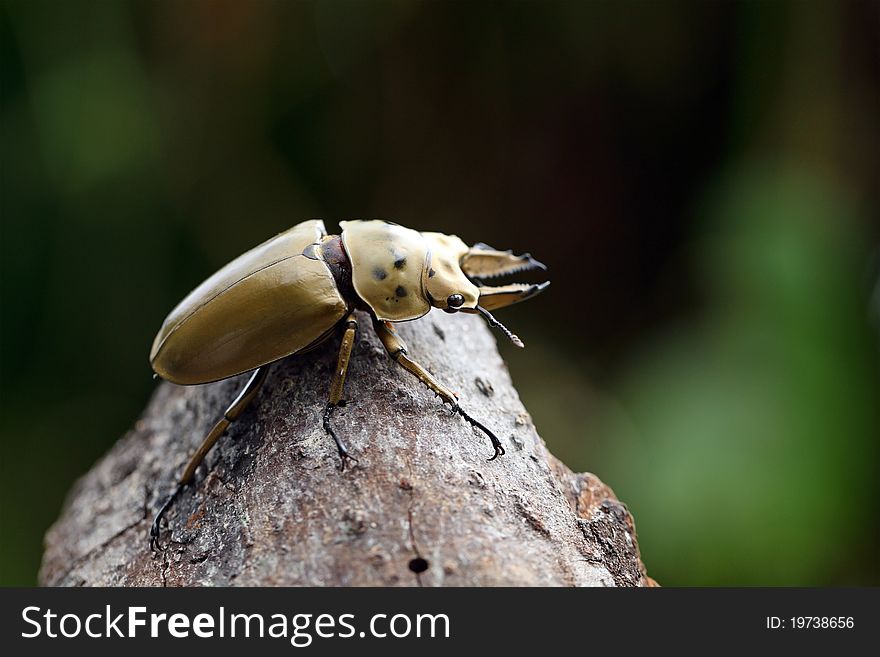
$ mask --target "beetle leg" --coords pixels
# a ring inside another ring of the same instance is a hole
[[[161,549],[159,543],[160,523],[162,518],[185,487],[191,482],[197,468],[202,462],[207,454],[217,441],[225,432],[232,422],[238,418],[254,397],[264,381],[269,369],[267,365],[255,370],[244,387],[224,413],[223,417],[216,423],[190,460],[173,493],[165,500],[157,512],[152,523],[150,531],[150,541],[151,549],[157,550]]]
[[[355,340],[358,324],[353,313],[346,319],[346,328],[342,338],[337,364],[331,382],[329,399],[323,415],[323,428],[335,441],[341,461],[340,469],[344,471],[347,461],[357,462],[357,459],[350,454],[346,446],[331,426],[330,421],[333,412],[344,403],[341,399],[348,367]]]
[[[444,403],[449,403],[454,411],[473,426],[485,433],[490,440],[494,450],[494,454],[489,460],[493,460],[498,457],[505,454],[505,449],[496,435],[481,423],[473,418],[462,409],[455,394],[439,382],[423,367],[413,360],[407,354],[407,348],[405,343],[394,330],[393,324],[374,319],[373,324],[375,330],[389,355],[400,365],[415,376],[432,391],[439,396]]]

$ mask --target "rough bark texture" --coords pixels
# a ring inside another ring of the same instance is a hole
[[[574,474],[549,453],[518,397],[491,334],[478,317],[437,313],[398,327],[413,356],[460,395],[463,407],[498,433],[508,453],[489,463],[490,443],[387,357],[364,316],[345,387],[348,404],[333,417],[336,427],[360,463],[341,473],[335,447],[320,425],[339,340],[331,340],[316,351],[276,363],[255,402],[221,440],[167,517],[172,533],[162,534],[170,548],[154,555],[148,547],[148,528],[156,503],[169,492],[188,457],[240,387],[244,377],[190,388],[161,384],[135,428],[76,484],[57,523],[48,531],[40,579],[44,585],[565,585],[633,586],[652,585],[640,560],[632,517],[607,486],[592,474]]]

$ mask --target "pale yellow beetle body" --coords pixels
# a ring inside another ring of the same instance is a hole
[[[461,295],[462,303],[453,310],[475,313],[478,303],[489,309],[527,298],[544,288],[536,286],[477,287],[464,272],[469,261],[478,266],[480,276],[492,276],[491,263],[501,262],[506,270],[522,268],[523,258],[485,248],[472,249],[456,236],[417,231],[383,220],[340,221],[342,245],[350,264],[351,283],[357,298],[347,300],[323,255],[309,257],[303,254],[308,247],[330,240],[322,220],[309,220],[277,235],[233,260],[192,291],[167,317],[153,343],[150,358],[153,368],[162,378],[178,384],[200,384],[227,378],[299,352],[322,340],[354,308],[363,302],[378,320],[394,322],[418,319],[435,307],[450,310],[446,301],[453,295]]]

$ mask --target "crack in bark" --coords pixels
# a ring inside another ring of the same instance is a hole
[[[413,518],[413,510],[415,490],[413,483],[413,470],[411,461],[408,462],[409,479],[405,481],[407,485],[402,487],[408,494],[407,516],[408,530],[412,549],[416,559],[421,559],[428,563],[421,554],[415,536]],[[419,587],[424,586],[421,576],[421,572],[414,571],[408,563],[407,566],[414,574]]]
[[[412,511],[412,506],[410,505],[407,510],[408,525],[409,533],[413,551],[416,559],[421,559],[425,561],[420,552],[416,543],[413,526]],[[424,585],[421,578],[421,572],[418,572],[410,568],[414,574],[419,587],[423,587]],[[411,497],[412,493],[410,493]]]
[[[163,558],[163,562],[162,567],[160,571],[160,576],[163,588],[167,588],[167,572],[169,568],[170,564],[168,557],[167,552],[163,552],[162,556]]]

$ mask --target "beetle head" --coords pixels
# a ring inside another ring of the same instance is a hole
[[[469,250],[466,245],[458,236],[425,232],[422,234],[428,244],[429,252],[428,266],[424,278],[424,288],[432,305],[447,312],[468,311],[474,312],[479,302],[480,290],[467,276],[462,269],[460,263]]]
[[[523,347],[521,340],[494,318],[490,311],[511,305],[535,296],[549,286],[549,282],[537,284],[509,284],[497,286],[486,285],[485,281],[531,270],[547,270],[546,266],[527,254],[516,256],[510,251],[499,251],[481,243],[469,248],[459,237],[436,233],[422,233],[430,247],[429,265],[426,275],[424,288],[432,305],[449,312],[481,313],[490,325],[500,329],[515,345]]]

